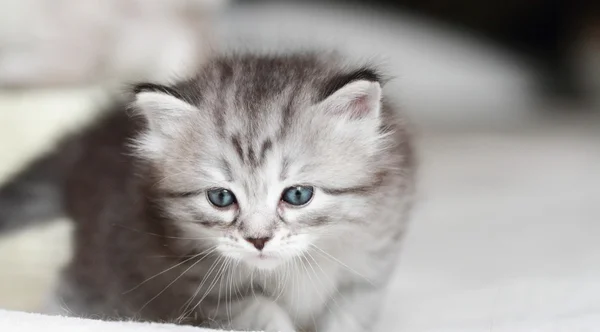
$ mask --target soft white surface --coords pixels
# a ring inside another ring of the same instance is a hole
[[[185,332],[205,332],[210,330],[185,326],[179,326],[167,324],[140,323],[128,322],[107,322],[96,320],[85,319],[56,316],[47,316],[39,314],[0,310],[0,331],[21,332],[35,332],[39,331],[50,332],[58,331],[63,332],[79,332],[83,331],[90,332],[104,332],[108,331],[115,332],[131,332],[140,331],[149,332],[162,331]]]
[[[398,276],[388,299],[383,326],[396,326],[402,331],[600,331],[600,207],[600,122],[591,118],[587,127],[584,123],[564,124],[540,123],[537,129],[531,128],[517,132],[442,134],[424,136],[422,143],[422,197],[406,242]]]

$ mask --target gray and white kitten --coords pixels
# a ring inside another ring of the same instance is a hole
[[[57,213],[45,197],[64,207],[68,216],[76,221],[74,258],[65,271],[57,293],[56,306],[79,316],[173,322],[240,330],[288,331],[368,331],[374,326],[390,275],[394,268],[413,192],[414,160],[405,121],[382,97],[381,77],[371,68],[348,66],[336,56],[309,53],[288,55],[236,55],[213,58],[194,78],[170,86],[138,84],[131,106],[137,116],[129,115],[125,106],[119,106],[86,131],[67,139],[56,154],[43,158],[0,190],[1,209],[0,224],[8,224],[8,219],[19,220],[18,203],[22,211]]]

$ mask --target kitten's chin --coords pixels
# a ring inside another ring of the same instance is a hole
[[[251,252],[226,251],[222,253],[225,256],[240,262],[246,266],[252,269],[256,269],[268,271],[273,270],[280,266],[285,262],[285,258],[276,255],[263,253]]]
[[[246,255],[242,260],[249,267],[261,270],[273,270],[280,266],[283,262],[283,258],[270,255],[266,255],[261,253],[259,254]]]

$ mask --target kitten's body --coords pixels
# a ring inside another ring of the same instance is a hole
[[[65,271],[56,302],[76,315],[110,318],[132,318],[155,321],[171,321],[251,330],[364,331],[373,326],[385,287],[395,264],[411,198],[414,166],[406,128],[399,114],[381,102],[378,78],[372,70],[347,68],[334,57],[307,54],[290,56],[243,56],[213,59],[196,78],[170,87],[139,85],[133,105],[143,116],[131,118],[120,105],[92,128],[67,141],[53,161],[63,177],[53,184],[61,194],[69,216],[76,221],[74,259]],[[290,207],[279,201],[281,189],[289,185],[308,184],[315,186],[315,196],[306,207]],[[217,186],[231,188],[238,200],[232,209],[211,208],[197,191]],[[242,238],[270,238],[263,250],[253,248]]]

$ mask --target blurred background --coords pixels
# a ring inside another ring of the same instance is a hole
[[[600,116],[600,18],[597,2],[541,0],[518,1],[432,0],[367,1],[161,0],[0,0],[0,183],[41,153],[51,150],[58,138],[89,123],[109,99],[120,98],[123,84],[143,80],[162,82],[189,75],[213,54],[230,50],[279,51],[306,49],[338,50],[352,59],[376,63],[395,78],[384,87],[387,95],[398,103],[414,123],[421,162],[419,202],[382,320],[383,331],[529,331],[533,330],[576,331],[600,324]],[[50,290],[60,269],[69,256],[69,222],[61,219],[50,225],[0,237],[0,308],[35,311]]]

